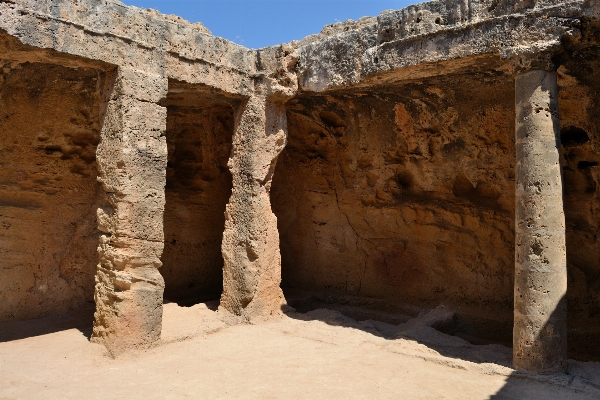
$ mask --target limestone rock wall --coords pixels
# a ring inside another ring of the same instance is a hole
[[[600,358],[600,346],[594,338],[598,336],[600,329],[600,239],[598,234],[600,227],[600,116],[598,113],[600,86],[600,59],[597,45],[592,49],[582,50],[576,46],[568,48],[564,55],[563,64],[558,73],[561,139],[563,160],[564,190],[564,203],[567,228],[568,297],[569,348],[579,359]],[[584,30],[585,37],[590,38],[599,29],[591,26]]]
[[[347,295],[386,298],[426,307],[446,303],[473,317],[487,318],[497,323],[487,335],[498,338],[510,336],[512,317],[512,284],[514,264],[514,193],[513,86],[510,76],[464,74],[416,82],[364,92],[343,91],[321,96],[300,96],[288,103],[289,142],[280,159],[275,173],[272,198],[281,238],[283,286]]]
[[[101,122],[99,115],[100,91],[104,84],[104,75],[93,69],[83,68],[76,69],[39,63],[7,63],[0,63],[0,224],[0,320],[25,319],[61,312],[93,300],[94,277],[98,258],[97,251],[99,236],[95,216],[99,201],[100,186],[97,181],[96,147],[100,139]]]

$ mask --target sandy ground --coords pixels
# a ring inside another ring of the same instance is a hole
[[[397,326],[373,321],[358,322],[331,310],[321,309],[302,314],[291,312],[279,319],[259,324],[241,324],[234,317],[213,311],[214,304],[201,304],[191,307],[180,307],[173,303],[165,305],[163,336],[161,344],[149,350],[125,354],[113,360],[100,345],[89,343],[90,310],[66,315],[0,325],[0,399],[173,399],[178,398],[212,399],[229,398],[260,399],[364,399],[600,399],[600,363],[570,362],[569,374],[541,375],[520,373],[509,368],[510,349],[497,345],[475,346],[459,338],[442,334],[429,327],[432,320],[443,318],[444,310],[438,309]]]

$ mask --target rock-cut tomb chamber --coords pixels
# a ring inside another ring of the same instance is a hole
[[[544,372],[564,370],[567,357],[583,360],[600,360],[600,218],[600,3],[595,0],[468,1],[437,0],[325,27],[321,33],[287,44],[252,50],[212,35],[202,25],[110,0],[0,0],[0,321],[30,319],[64,312],[95,301],[92,339],[115,351],[150,346],[160,338],[163,300],[187,303],[219,299],[221,309],[258,323],[285,310],[286,303],[303,311],[324,302],[361,305],[364,313],[413,315],[442,303],[456,312],[452,321],[439,329],[477,343],[500,343],[513,347],[513,361],[517,368]]]

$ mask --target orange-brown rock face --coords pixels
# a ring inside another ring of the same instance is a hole
[[[83,68],[76,69],[35,63],[28,63],[12,66],[6,62],[0,70],[0,177],[0,296],[0,320],[32,318],[60,312],[93,300],[94,277],[98,260],[97,250],[99,234],[95,218],[99,188],[97,181],[96,149],[99,139],[100,123],[98,114],[99,102],[98,88],[102,87],[104,78],[94,70]]]
[[[223,259],[221,253],[221,244],[225,221],[224,211],[231,192],[231,176],[227,168],[227,163],[231,150],[233,127],[233,109],[230,105],[197,100],[198,95],[170,95],[167,108],[167,140],[168,154],[165,216],[164,220],[165,248],[162,258],[163,264],[160,271],[166,281],[165,296],[168,300],[197,299],[218,299],[222,291],[223,273]]]
[[[573,357],[586,360],[600,358],[600,344],[596,339],[600,333],[600,241],[598,233],[600,228],[600,132],[600,114],[597,94],[600,90],[600,63],[594,55],[589,52],[575,52],[558,72],[560,123],[563,160],[564,200],[566,223],[568,282],[567,298],[568,302],[568,348]]]
[[[492,320],[479,334],[500,340],[510,340],[512,321],[512,286],[514,263],[514,90],[511,78],[502,76],[461,75],[362,92],[342,92],[328,96],[305,96],[293,101],[288,110],[289,143],[279,159],[274,179],[272,199],[281,237],[283,285],[338,294],[388,298],[424,306],[432,306],[443,303],[462,308],[465,324],[473,317]]]
[[[515,80],[531,70],[557,71],[563,182],[553,181],[553,215],[566,218],[552,230],[567,242],[569,348],[580,359],[600,359],[600,246],[597,233],[600,225],[599,118],[597,100],[600,89],[600,7],[593,1],[447,1],[435,0],[352,22],[338,23],[297,42],[253,50],[211,35],[203,26],[150,10],[128,7],[116,0],[19,0],[0,3],[0,319],[26,318],[61,311],[90,299],[94,268],[96,313],[92,338],[114,352],[150,346],[161,338],[163,292],[175,300],[216,296],[223,285],[220,308],[251,321],[279,314],[285,301],[280,285],[325,293],[375,298],[426,308],[444,303],[458,311],[453,333],[509,344],[513,323],[513,284],[515,273],[537,251],[531,239],[515,253],[515,230],[527,225],[527,216],[515,215],[516,200],[526,207],[539,201],[527,179],[515,182],[515,168],[529,162],[543,177],[542,156],[529,159],[515,147]],[[544,294],[564,287],[564,274],[558,283],[539,279],[537,285],[522,285]],[[528,113],[522,121],[543,137],[549,124],[535,124]],[[555,329],[565,332],[564,308],[555,302],[546,304],[561,310]],[[538,330],[519,343],[545,346]],[[521,366],[541,370],[532,352]],[[548,362],[563,364],[563,356],[547,351]],[[556,167],[556,144],[545,144]],[[544,252],[564,249],[548,242]],[[525,334],[530,325],[524,324],[516,333]],[[529,100],[519,106],[530,111]]]

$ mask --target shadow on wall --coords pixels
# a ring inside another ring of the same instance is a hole
[[[600,90],[600,46],[596,43],[600,33],[600,25],[595,21],[582,21],[581,31],[584,40],[571,41],[565,38],[565,50],[554,63],[562,66],[557,70],[559,89],[559,101],[564,191],[564,209],[566,222],[569,328],[569,357],[584,361],[600,361],[600,272],[600,191],[600,118],[600,98],[597,94]]]

